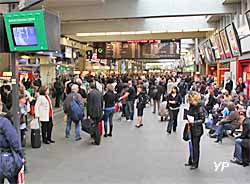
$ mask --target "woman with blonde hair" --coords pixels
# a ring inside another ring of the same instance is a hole
[[[118,98],[116,94],[114,92],[114,88],[112,84],[108,84],[107,87],[107,91],[105,95],[104,96],[104,104],[105,102],[104,115],[103,119],[104,121],[104,133],[105,131],[104,137],[112,137],[113,123],[113,117],[115,108],[115,104],[118,100]],[[107,135],[108,128],[107,123],[109,119],[109,132]]]
[[[192,144],[188,163],[184,165],[186,166],[190,166],[190,170],[197,169],[199,165],[200,147],[200,139],[204,132],[203,128],[203,124],[205,121],[205,113],[200,103],[201,102],[201,98],[200,94],[194,91],[189,94],[188,95],[188,101],[190,106],[188,110],[185,112],[184,117],[188,122],[189,129],[191,134],[191,140]]]

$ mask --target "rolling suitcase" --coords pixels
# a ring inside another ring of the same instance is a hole
[[[40,129],[31,129],[31,144],[32,148],[40,148],[41,146],[41,138]]]

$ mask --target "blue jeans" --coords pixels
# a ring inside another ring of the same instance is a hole
[[[217,135],[220,140],[222,139],[224,130],[231,130],[232,128],[231,124],[222,124],[224,125],[219,125],[219,126],[216,130],[215,134]]]
[[[126,113],[126,119],[128,120],[130,120],[128,119],[133,120],[134,116],[134,101],[127,101],[125,109]]]
[[[66,137],[67,139],[70,135],[72,121],[70,116],[68,115],[67,116],[66,134]],[[75,138],[76,140],[81,138],[80,134],[81,128],[80,121],[77,123],[75,123]]]
[[[242,139],[239,138],[235,140],[235,145],[234,158],[235,158],[239,161],[242,161],[242,149],[241,145]]]
[[[107,128],[107,123],[109,119],[109,125],[112,126],[113,126],[113,120],[114,110],[104,110],[104,119],[103,117],[104,123],[104,128]]]

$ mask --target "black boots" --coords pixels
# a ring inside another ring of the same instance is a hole
[[[105,131],[104,137],[107,137],[108,136],[107,131],[107,127],[104,127],[104,133]]]
[[[104,136],[105,137],[109,137],[107,136],[112,137],[112,134],[113,126],[108,127],[110,128],[110,131],[108,135],[107,132],[107,128],[104,128],[105,133]]]
[[[113,126],[110,126],[110,131],[108,135],[108,136],[112,137],[112,134]]]

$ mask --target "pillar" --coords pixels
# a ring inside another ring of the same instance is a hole
[[[217,63],[217,84],[219,87],[220,83],[220,63]]]

